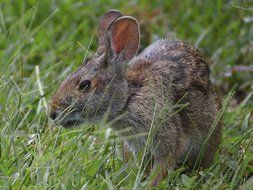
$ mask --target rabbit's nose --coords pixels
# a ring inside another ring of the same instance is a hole
[[[54,120],[56,119],[58,115],[56,111],[51,111],[50,116],[51,119]]]

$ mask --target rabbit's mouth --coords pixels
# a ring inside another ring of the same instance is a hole
[[[64,128],[68,128],[77,126],[83,123],[83,121],[81,120],[69,120],[67,121],[61,123],[61,124]]]
[[[98,114],[94,117],[90,117],[86,115],[82,115],[82,114],[76,111],[74,112],[74,111],[65,115],[64,112],[60,112],[56,114],[59,115],[55,118],[52,118],[54,123],[54,125],[60,125],[64,127],[65,128],[72,128],[78,126],[79,126],[84,123],[91,124],[93,124],[98,121],[101,120],[102,117],[103,116]],[[53,117],[52,115],[51,117]]]
[[[73,113],[75,114],[71,114],[64,117],[60,122],[60,123],[64,128],[68,128],[78,126],[83,123],[84,123],[84,119],[79,115],[81,114]]]

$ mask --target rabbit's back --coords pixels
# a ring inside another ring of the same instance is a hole
[[[209,65],[207,61],[202,54],[202,53],[189,43],[176,40],[159,40],[154,43],[145,49],[137,58],[143,59],[153,63],[162,62],[167,62],[167,67],[169,74],[173,75],[175,82],[182,84],[184,84],[184,88],[189,88],[194,87],[200,90],[204,91],[209,87],[210,83],[210,74]]]
[[[158,94],[161,88],[161,84],[159,80],[162,80],[163,89],[163,93],[167,94],[166,91],[171,91],[171,97],[173,102],[177,101],[188,93],[188,97],[199,97],[196,99],[201,99],[201,97],[216,97],[216,93],[213,85],[210,80],[210,73],[209,64],[200,51],[190,44],[188,43],[176,40],[159,40],[148,47],[140,54],[133,59],[130,63],[128,71],[128,78],[133,81],[133,83],[141,84],[140,86],[144,86],[154,83],[158,83],[153,86]],[[219,107],[218,103],[214,101],[212,107]],[[205,103],[209,98],[205,98]]]

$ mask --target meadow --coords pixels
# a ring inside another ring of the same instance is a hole
[[[141,49],[156,40],[162,38],[176,38],[190,42],[203,51],[211,62],[212,80],[218,88],[223,100],[222,118],[223,126],[222,144],[213,164],[210,168],[203,170],[186,171],[184,166],[174,171],[169,171],[169,176],[158,185],[156,189],[236,189],[247,190],[253,189],[253,34],[253,2],[249,0],[231,0],[227,1],[215,0],[150,1],[140,0],[119,1],[113,0],[92,1],[62,0],[0,0],[0,154],[0,189],[122,189],[145,189],[151,181],[154,175],[144,180],[142,176],[141,156],[124,164],[121,155],[122,144],[120,138],[103,123],[96,125],[84,125],[70,130],[59,127],[51,128],[51,122],[46,114],[50,99],[61,81],[70,73],[79,67],[85,57],[91,55],[97,48],[97,27],[99,16],[111,9],[119,9],[123,14],[135,16],[140,23],[142,36],[141,43]]]

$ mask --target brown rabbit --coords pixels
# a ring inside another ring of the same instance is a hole
[[[215,153],[221,141],[221,126],[219,122],[214,128],[212,126],[220,108],[220,98],[216,93],[213,85],[210,81],[210,72],[208,63],[201,53],[190,44],[176,40],[159,40],[148,47],[141,53],[135,57],[138,50],[140,38],[138,23],[133,17],[123,16],[119,11],[111,10],[102,16],[99,25],[99,44],[97,52],[83,64],[80,68],[65,79],[59,87],[51,102],[51,110],[50,117],[65,127],[73,126],[85,122],[96,122],[105,117],[111,123],[113,129],[118,130],[126,129],[124,133],[120,133],[127,148],[135,153],[143,151],[145,146],[153,159],[153,167],[159,167],[160,171],[156,178],[155,183],[163,179],[166,175],[167,169],[173,169],[186,160],[191,166],[197,164],[205,168],[211,165]],[[127,138],[134,135],[136,138]]]

